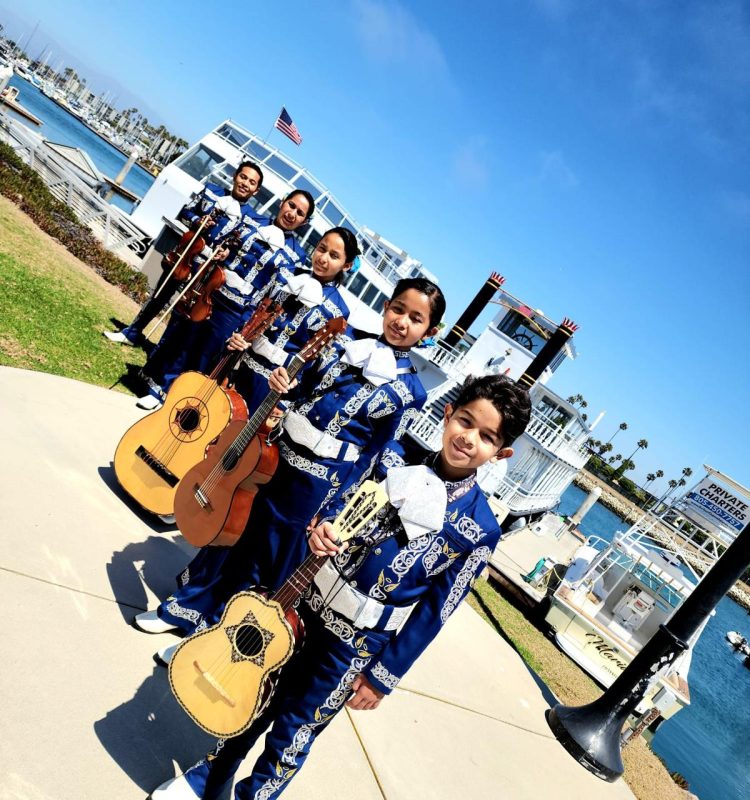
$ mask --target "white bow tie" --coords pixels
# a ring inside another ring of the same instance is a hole
[[[360,367],[367,380],[377,386],[394,381],[397,376],[397,365],[395,356],[392,349],[387,345],[374,338],[366,338],[358,340],[352,340],[344,346],[344,354],[341,360],[356,367]]]
[[[230,195],[223,196],[216,202],[215,207],[225,214],[228,217],[237,219],[241,217],[241,211],[239,202]]]
[[[270,225],[266,226],[262,226],[258,228],[255,235],[256,239],[269,244],[273,249],[278,249],[284,246],[285,242],[285,238],[283,233],[279,227],[275,225]]]
[[[410,540],[426,533],[442,530],[447,504],[447,491],[444,483],[431,469],[423,465],[390,468],[383,483],[389,496],[389,501],[398,511],[399,516],[407,535]]]
[[[287,280],[287,285],[291,294],[295,295],[300,302],[307,307],[311,308],[322,304],[323,300],[323,289],[321,283],[314,277],[307,273],[302,273],[297,275],[290,275]]]

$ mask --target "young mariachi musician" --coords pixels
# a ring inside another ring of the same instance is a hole
[[[312,273],[302,273],[283,267],[278,270],[270,291],[271,296],[281,301],[284,309],[271,330],[263,337],[261,345],[256,345],[246,363],[238,367],[234,380],[236,389],[241,393],[252,413],[269,392],[268,379],[270,372],[300,350],[316,331],[334,317],[348,317],[349,310],[338,288],[344,276],[351,268],[359,252],[355,235],[347,228],[333,228],[322,237],[311,257]],[[190,634],[198,626],[205,627],[203,612],[216,607],[218,600],[212,592],[221,586],[221,567],[231,548],[222,546],[203,547],[177,579],[177,590],[155,610],[141,613],[134,618],[134,627],[149,633],[165,632],[175,628]],[[248,350],[248,343],[236,332],[230,339],[229,348],[236,350]]]
[[[306,253],[292,233],[311,218],[314,208],[314,200],[306,190],[294,190],[283,201],[272,224],[247,225],[238,252],[239,260],[226,247],[219,255],[220,265],[229,277],[229,286],[223,286],[212,293],[213,313],[207,321],[195,322],[178,313],[173,314],[167,329],[141,371],[149,389],[148,393],[136,401],[139,407],[150,410],[160,405],[174,378],[187,369],[204,369],[217,355],[231,332],[249,318],[248,302],[251,297],[252,279],[248,282],[246,277],[254,271],[265,253],[269,255],[265,274],[272,274],[283,265],[292,266],[305,263]]]
[[[345,703],[354,710],[375,710],[442,628],[484,568],[500,536],[500,529],[476,481],[477,469],[484,464],[511,456],[511,445],[527,426],[531,412],[528,394],[506,376],[468,377],[453,405],[445,408],[442,448],[437,454],[392,444],[386,448],[375,472],[389,495],[390,508],[367,533],[355,539],[348,549],[337,544],[330,521],[321,522],[311,533],[308,547],[318,556],[331,556],[303,596],[298,609],[307,630],[303,645],[284,668],[269,706],[242,735],[219,741],[215,750],[185,773],[153,791],[151,800],[215,800],[229,783],[256,739],[271,725],[263,751],[249,776],[235,784],[234,799],[277,798],[303,765],[313,743]],[[339,497],[320,512],[324,518],[333,518],[343,506],[346,498]]]
[[[251,584],[276,589],[305,557],[306,543],[305,530],[322,505],[340,491],[344,491],[367,475],[387,441],[400,438],[427,398],[408,352],[425,336],[434,334],[445,310],[445,298],[437,285],[424,278],[401,279],[384,309],[383,334],[379,337],[356,331],[335,345],[330,356],[303,372],[300,384],[289,394],[294,406],[284,420],[285,429],[278,441],[280,460],[274,476],[257,493],[244,535],[225,554],[220,574],[189,576],[194,589],[188,607],[167,600],[158,608],[158,620],[136,620],[136,626],[149,632],[161,632],[175,626],[187,632],[216,623],[228,598]],[[276,367],[269,379],[269,388],[284,395],[291,389],[285,367]],[[166,664],[176,646],[160,649],[155,659]]]
[[[201,235],[209,248],[238,224],[262,224],[266,220],[254,210],[249,201],[262,185],[263,177],[261,169],[253,162],[245,161],[235,171],[231,191],[210,182],[182,208],[177,218],[195,232],[203,225]],[[160,278],[150,299],[146,302],[130,325],[120,331],[114,332],[106,331],[102,334],[111,341],[136,346],[144,341],[143,330],[168,304],[172,296],[183,283],[169,276],[170,269],[168,267]],[[208,216],[213,212],[218,212],[213,219]]]

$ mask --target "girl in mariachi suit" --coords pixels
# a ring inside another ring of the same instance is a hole
[[[174,314],[163,336],[141,371],[150,392],[137,400],[137,405],[148,410],[159,406],[175,377],[187,369],[204,366],[220,350],[230,333],[241,325],[246,316],[245,299],[238,290],[244,279],[236,266],[232,269],[235,259],[231,259],[228,270],[230,287],[225,294],[220,291],[213,292],[214,311],[210,319],[196,324],[180,314]],[[308,221],[314,210],[313,196],[303,190],[295,190],[285,198],[272,225],[246,226],[245,239],[259,243],[259,231],[263,230],[265,242],[272,253],[271,266],[304,264],[306,253],[292,232]],[[222,260],[233,255],[226,249],[220,255]],[[210,354],[203,360],[200,355],[205,349]]]
[[[235,173],[231,191],[212,183],[207,183],[179,212],[177,219],[193,230],[197,230],[202,221],[206,221],[202,231],[202,236],[210,248],[238,225],[255,225],[265,223],[266,219],[255,211],[249,201],[262,185],[263,177],[261,169],[253,162],[247,161],[240,164]],[[143,340],[143,330],[167,305],[171,297],[181,285],[179,281],[167,277],[170,270],[166,270],[158,282],[154,294],[143,307],[130,325],[118,332],[105,331],[103,335],[111,341],[131,345],[139,345]],[[205,219],[213,211],[218,212],[213,222]]]
[[[391,299],[385,305],[381,338],[355,331],[344,341],[337,343],[329,357],[304,371],[299,386],[291,386],[284,366],[274,369],[268,381],[272,390],[288,395],[294,406],[284,420],[284,431],[278,441],[280,460],[273,478],[258,491],[245,532],[227,554],[219,580],[212,586],[213,609],[203,608],[201,626],[212,624],[219,619],[224,604],[235,593],[253,585],[276,589],[306,557],[306,529],[323,504],[361,480],[371,469],[387,441],[401,437],[426,400],[426,393],[409,358],[409,349],[425,336],[434,334],[445,310],[445,300],[440,288],[425,278],[399,280]],[[158,662],[167,663],[176,646],[163,648],[155,655]]]
[[[338,289],[340,282],[357,257],[359,250],[354,234],[346,228],[333,228],[323,236],[312,255],[312,274],[280,268],[269,292],[276,299],[283,301],[284,311],[256,351],[248,351],[249,361],[237,370],[236,387],[243,395],[252,413],[268,392],[268,378],[272,370],[284,363],[294,354],[331,318],[348,317],[349,311]],[[231,548],[218,546],[203,547],[177,579],[178,589],[155,610],[136,615],[134,625],[145,632],[156,633],[178,628],[188,634],[198,626],[205,627],[204,614],[214,609],[219,601],[214,591],[222,588],[221,568]],[[230,349],[248,350],[248,343],[236,332],[230,340]]]
[[[529,394],[506,376],[492,375],[465,381],[453,406],[446,407],[441,452],[433,453],[392,443],[386,448],[375,472],[389,498],[389,506],[376,516],[374,524],[358,536],[347,550],[340,547],[328,520],[314,528],[308,546],[317,556],[331,556],[302,596],[298,609],[307,631],[302,646],[283,669],[269,705],[242,735],[219,741],[214,751],[182,775],[160,786],[151,795],[153,800],[218,800],[257,738],[271,725],[264,747],[249,776],[234,786],[234,800],[274,800],[300,771],[316,738],[346,704],[354,710],[372,710],[398,685],[399,681],[440,630],[468,592],[475,578],[484,570],[501,532],[475,477],[481,464],[512,456],[512,442],[523,432],[530,418]],[[341,496],[320,512],[325,521],[337,516],[346,498]]]

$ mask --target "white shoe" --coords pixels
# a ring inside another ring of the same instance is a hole
[[[151,411],[163,406],[163,402],[152,394],[148,394],[137,399],[136,406],[139,408]]]
[[[176,650],[180,643],[177,643],[158,650],[153,659],[160,665],[167,667]]]
[[[129,339],[122,331],[112,332],[108,331],[104,331],[103,334],[108,340],[116,343],[127,344],[125,345],[135,346],[135,342]]]
[[[165,515],[157,514],[157,517],[164,523],[168,525],[172,525],[176,523],[176,518],[174,514],[169,514]]]
[[[135,616],[133,620],[133,626],[143,632],[151,634],[158,634],[176,630],[176,626],[160,618],[155,610],[140,613]]]
[[[162,784],[149,795],[150,800],[194,800],[198,797],[192,789],[183,774],[169,780]]]

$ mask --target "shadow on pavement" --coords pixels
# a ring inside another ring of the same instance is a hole
[[[101,719],[94,722],[94,730],[103,747],[124,772],[144,791],[144,796],[175,774],[174,760],[182,772],[203,757],[215,744],[215,740],[194,725],[178,704],[170,691],[167,672],[163,667],[154,666],[152,674],[146,678],[133,697],[110,711]]]

